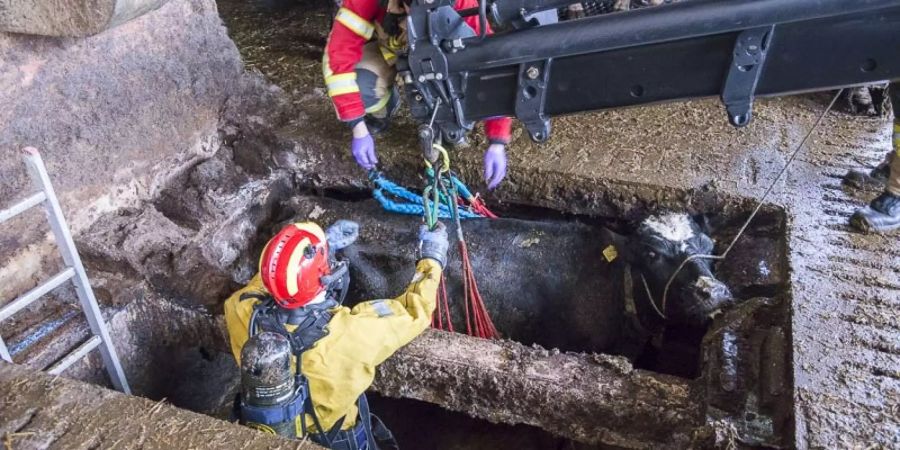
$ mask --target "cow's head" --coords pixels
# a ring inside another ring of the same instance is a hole
[[[634,293],[645,293],[648,289],[653,301],[660,307],[666,284],[685,259],[692,255],[713,253],[714,241],[709,237],[705,218],[696,219],[682,212],[652,216],[642,221],[634,234],[626,236],[604,229],[604,239],[615,247],[617,256],[631,265],[642,277],[635,280]],[[732,301],[731,291],[713,275],[711,259],[695,258],[685,264],[672,281],[666,296],[665,315],[670,321],[692,325],[701,325],[707,322],[708,318]]]

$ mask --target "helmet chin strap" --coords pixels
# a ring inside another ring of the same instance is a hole
[[[333,264],[333,271],[330,275],[323,276],[320,280],[326,288],[326,292],[330,292],[335,295],[335,299],[338,304],[343,304],[349,287],[350,278],[349,275],[349,263],[345,261],[335,261]]]
[[[325,301],[327,297],[327,291],[324,291],[318,294],[318,295],[305,305],[303,306],[308,306],[317,304],[321,303]]]

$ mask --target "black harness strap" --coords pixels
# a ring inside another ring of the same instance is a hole
[[[363,392],[358,399],[358,415],[361,421],[363,421],[363,425],[366,435],[368,450],[377,450],[377,446],[372,429],[371,419],[371,415],[366,395]]]

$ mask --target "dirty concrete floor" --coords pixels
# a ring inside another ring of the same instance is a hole
[[[216,449],[226,448],[315,450],[321,448],[311,443],[286,440],[213,418],[140,397],[128,396],[93,385],[41,373],[25,367],[0,362],[0,437],[5,449],[25,450],[54,448],[67,449],[110,449],[114,448],[137,449],[171,449],[175,448]]]
[[[847,227],[847,216],[878,192],[854,192],[843,187],[839,179],[848,169],[873,166],[890,148],[888,122],[881,118],[860,118],[834,112],[827,117],[768,201],[786,210],[790,222],[788,263],[792,271],[796,441],[799,447],[849,447],[879,443],[886,446],[900,445],[900,347],[900,319],[895,310],[900,304],[900,256],[896,235],[862,235]],[[745,129],[736,130],[726,124],[724,109],[715,101],[707,100],[556,118],[552,140],[540,146],[527,141],[518,127],[509,150],[511,172],[501,189],[487,198],[492,202],[528,203],[586,213],[608,213],[611,208],[625,217],[648,206],[631,193],[650,185],[653,199],[651,207],[710,210],[723,198],[744,199],[748,205],[760,196],[830,98],[826,93],[810,96],[758,101],[754,122]],[[219,0],[220,11],[248,62],[287,90],[305,124],[296,134],[313,133],[298,140],[316,143],[343,164],[348,162],[345,132],[335,120],[322,88],[318,63],[328,26],[330,6],[292,8],[273,16],[239,0]],[[388,170],[398,170],[415,159],[412,136],[402,133],[402,123],[378,142]],[[464,176],[478,189],[481,137],[473,138],[473,148],[452,155]],[[625,192],[612,200],[596,193],[614,183]],[[353,184],[364,185],[362,172]]]

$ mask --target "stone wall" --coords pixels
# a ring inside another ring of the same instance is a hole
[[[229,97],[246,82],[240,57],[220,20],[214,0],[172,0],[160,8],[120,26],[87,38],[53,38],[0,33],[0,136],[0,207],[7,207],[32,192],[18,149],[29,144],[40,149],[73,232],[82,230],[104,212],[141,203],[182,167],[189,167],[216,152],[219,117]],[[33,211],[0,227],[0,301],[7,300],[38,282],[35,274],[52,266],[49,230],[41,213]]]

